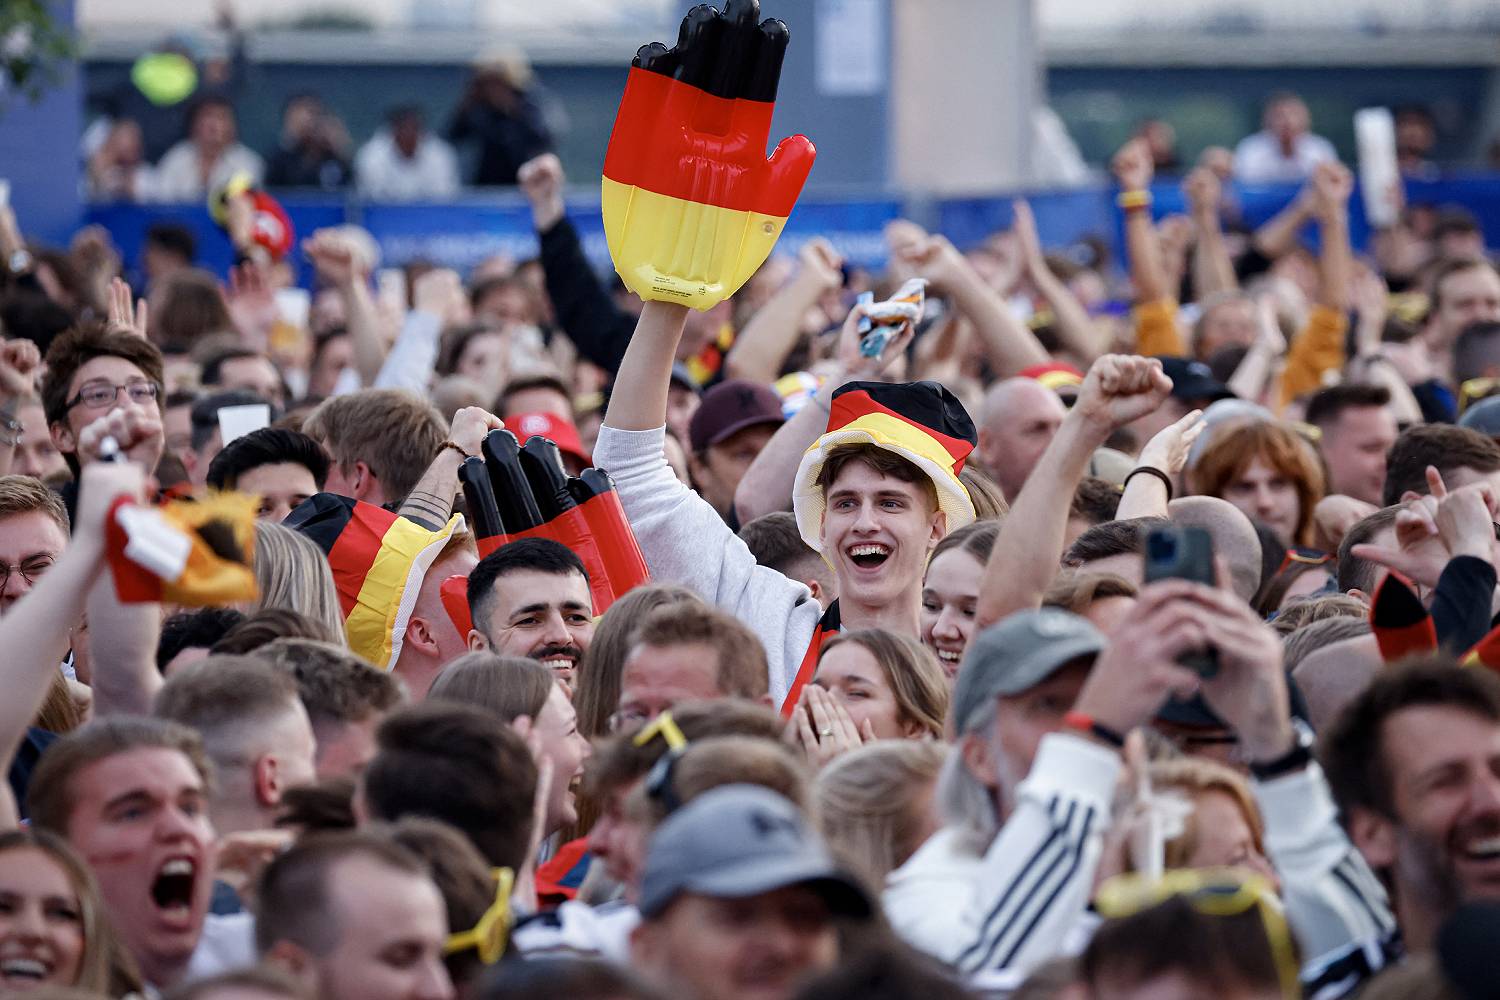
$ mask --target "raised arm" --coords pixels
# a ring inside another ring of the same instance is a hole
[[[1310,181],[1289,204],[1255,231],[1251,242],[1255,250],[1265,257],[1273,260],[1286,254],[1297,247],[1299,233],[1314,214],[1313,191]]]
[[[1257,323],[1257,335],[1226,384],[1239,398],[1256,402],[1265,402],[1267,388],[1286,349],[1286,340],[1281,330],[1274,303],[1269,295],[1263,295],[1256,301]]]
[[[398,511],[400,515],[431,531],[441,530],[452,515],[455,498],[460,488],[458,471],[466,456],[480,456],[484,437],[492,430],[504,428],[503,421],[479,407],[465,407],[456,412],[451,422],[447,439]],[[462,455],[450,443],[463,451]]]
[[[445,325],[467,323],[469,316],[469,303],[458,274],[450,269],[434,268],[419,276],[413,283],[413,307],[404,319],[395,343],[384,359],[372,384],[376,388],[400,388],[422,397],[427,394],[439,352],[441,337]]]
[[[1116,429],[1159,408],[1172,388],[1158,361],[1137,356],[1104,355],[1090,368],[1077,400],[1011,506],[984,572],[976,614],[976,628],[983,628],[1016,611],[1039,606],[1042,593],[1056,576],[1063,550],[1072,497],[1094,453]]]
[[[161,625],[161,604],[151,603],[123,603],[118,599],[112,575],[105,566],[87,592],[86,612],[91,634],[96,637],[92,645],[92,685],[96,716],[115,714],[148,714],[163,680],[154,663]],[[84,428],[79,438],[79,455],[87,460],[86,469],[94,463],[106,438],[114,438],[123,460],[104,464],[134,466],[142,479],[159,458],[163,430],[159,421],[136,412],[116,409]],[[79,505],[103,503],[107,506],[112,497],[88,496],[89,483],[81,482]]]
[[[1143,355],[1181,356],[1187,348],[1177,324],[1176,291],[1170,287],[1163,266],[1158,235],[1152,219],[1150,185],[1154,173],[1150,151],[1142,139],[1133,139],[1117,152],[1111,165],[1121,190],[1117,200],[1123,212],[1126,246],[1135,305],[1136,351]]]
[[[16,416],[21,405],[35,395],[35,376],[42,358],[34,341],[23,339],[15,339],[0,343],[0,475],[8,474],[23,430]]]
[[[947,296],[958,311],[968,317],[982,341],[998,378],[1010,377],[1031,366],[1048,363],[1050,357],[1032,332],[1017,319],[1001,296],[987,284],[973,267],[945,236],[931,236],[903,247],[898,251],[916,273],[932,282],[937,291]]]
[[[904,353],[913,336],[912,325],[906,324],[898,336],[892,338],[878,358],[867,358],[860,353],[858,323],[866,307],[856,305],[842,327],[836,358],[836,369],[810,402],[780,428],[755,459],[738,486],[735,497],[735,510],[740,523],[744,524],[765,513],[790,509],[796,474],[801,458],[826,428],[833,392],[849,381],[876,380]]]
[[[813,238],[804,244],[798,254],[800,266],[795,277],[757,311],[737,337],[724,362],[726,377],[769,383],[779,376],[787,356],[798,341],[804,316],[815,306],[823,295],[842,284],[842,259],[827,241]]]
[[[1233,264],[1225,244],[1221,223],[1222,187],[1218,175],[1208,167],[1198,167],[1189,173],[1182,186],[1188,200],[1196,237],[1192,261],[1195,296],[1200,300],[1213,293],[1235,291],[1238,286]]]
[[[644,305],[634,333],[627,348],[616,376],[617,385],[630,387],[628,391],[612,392],[603,426],[624,430],[651,430],[665,425],[668,391],[672,364],[685,327],[687,307],[665,302],[647,301]]]
[[[1348,206],[1354,183],[1352,172],[1340,163],[1330,161],[1318,165],[1314,174],[1315,210],[1320,232],[1319,281],[1316,303],[1341,313],[1350,308],[1353,273],[1353,260],[1349,237]]]
[[[1109,349],[1109,333],[1095,324],[1078,300],[1047,264],[1030,205],[1023,198],[1013,201],[1013,233],[1021,250],[1026,275],[1053,313],[1055,328],[1065,347],[1085,363],[1090,363]]]
[[[1338,162],[1318,164],[1311,182],[1314,192],[1313,205],[1320,227],[1319,285],[1316,301],[1305,326],[1292,342],[1281,384],[1281,400],[1283,404],[1320,388],[1324,373],[1342,368],[1345,361],[1345,336],[1353,273],[1352,254],[1349,242],[1347,205],[1353,186],[1352,172]]]
[[[1133,139],[1122,147],[1113,158],[1111,167],[1120,187],[1119,203],[1124,213],[1124,227],[1131,282],[1136,303],[1148,303],[1175,298],[1175,293],[1168,287],[1161,264],[1159,247],[1150,209],[1151,203],[1150,187],[1154,171],[1149,150],[1143,139]]]
[[[566,215],[563,193],[564,177],[560,161],[554,154],[546,153],[522,164],[518,173],[518,185],[529,201],[540,246],[540,258],[546,286],[557,323],[582,356],[609,372],[617,370],[636,319],[615,304],[584,254],[577,234]]]
[[[1194,410],[1154,435],[1142,450],[1136,464],[1135,469],[1154,469],[1175,484],[1184,466],[1193,443],[1203,431],[1202,411]],[[1128,476],[1116,514],[1116,520],[1126,520],[1143,517],[1167,517],[1172,496],[1167,484],[1158,476],[1146,473]]]
[[[320,278],[336,289],[343,303],[347,327],[353,348],[354,366],[362,385],[371,385],[379,373],[386,354],[386,346],[380,330],[380,318],[369,288],[368,269],[353,246],[335,232],[321,229],[303,244],[304,251],[314,264]]]
[[[0,665],[6,696],[0,700],[0,753],[7,762],[14,756],[68,650],[70,631],[83,615],[85,598],[101,575],[105,547],[103,523],[112,501],[121,494],[138,501],[143,497],[145,481],[141,468],[131,463],[91,463],[83,468],[72,539],[55,564],[0,620],[0,643],[7,653]]]

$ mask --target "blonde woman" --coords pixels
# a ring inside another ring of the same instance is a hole
[[[941,740],[949,697],[949,683],[934,654],[915,639],[878,628],[859,630],[834,637],[821,647],[815,678],[804,689],[788,727],[788,740],[801,744],[810,761],[819,767],[851,748],[878,740]]]
[[[933,805],[933,791],[947,748],[940,742],[884,741],[846,753],[819,773],[814,790],[817,817],[823,836],[839,859],[877,891],[885,884],[886,876],[910,857],[941,824]]]
[[[328,560],[316,544],[295,530],[270,521],[257,521],[253,570],[260,593],[259,601],[249,612],[272,608],[287,608],[298,612],[326,627],[340,645],[347,645],[342,611]]]

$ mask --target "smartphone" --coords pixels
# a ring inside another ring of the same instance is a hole
[[[1149,529],[1145,542],[1143,579],[1147,583],[1167,579],[1184,579],[1210,586],[1216,585],[1212,536],[1203,528],[1165,525]],[[1211,648],[1203,652],[1185,655],[1179,662],[1206,678],[1216,675],[1219,664],[1216,650]]]
[[[11,186],[9,179],[0,178],[0,208],[8,206],[10,198]]]

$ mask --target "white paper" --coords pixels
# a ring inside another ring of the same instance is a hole
[[[300,330],[307,328],[310,310],[310,294],[307,289],[293,287],[277,289],[274,294],[278,317],[283,323]]]
[[[820,94],[828,96],[868,96],[880,93],[886,77],[885,25],[881,0],[816,0],[815,62],[816,88]]]
[[[263,403],[221,407],[217,412],[223,447],[242,436],[270,425],[270,409],[268,404]]]
[[[1392,113],[1384,107],[1361,109],[1355,112],[1354,122],[1358,159],[1358,176],[1367,220],[1373,228],[1389,228],[1398,221],[1402,201],[1401,182],[1397,160],[1395,128]]]
[[[188,536],[169,522],[157,509],[133,504],[125,504],[118,508],[115,519],[128,536],[124,553],[127,558],[160,579],[169,582],[177,580],[183,573],[191,548],[191,541]]]

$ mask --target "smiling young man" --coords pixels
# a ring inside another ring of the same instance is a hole
[[[549,539],[531,538],[508,543],[484,558],[469,572],[467,594],[473,627],[467,636],[470,650],[489,649],[502,656],[519,656],[537,660],[552,669],[558,678],[571,686],[577,666],[593,637],[592,599],[587,573],[579,557],[566,547]]]
[[[974,520],[973,505],[957,476],[975,443],[974,425],[956,399],[936,383],[891,384],[852,381],[815,401],[829,410],[827,430],[803,458],[797,473],[793,504],[802,538],[832,565],[840,597],[824,610],[804,585],[760,565],[709,503],[674,479],[663,453],[670,367],[686,320],[686,308],[658,302],[647,302],[617,378],[635,391],[614,394],[594,452],[596,463],[614,476],[621,499],[656,582],[680,582],[749,625],[767,648],[770,694],[778,704],[792,697],[811,672],[822,637],[844,628],[880,627],[918,636],[921,579],[930,551],[947,532]]]
[[[64,836],[94,872],[111,923],[148,983],[160,989],[172,986],[185,978],[201,939],[206,944],[205,925],[214,879],[214,830],[209,819],[207,782],[210,768],[199,735],[183,726],[157,719],[118,717],[91,723],[58,741],[43,756],[30,783],[27,806],[33,825]]]
[[[126,457],[152,471],[163,453],[162,407],[163,361],[158,348],[132,333],[106,329],[101,325],[83,325],[57,338],[48,349],[41,391],[42,405],[54,444],[76,476],[80,466],[80,438],[83,428],[117,407],[123,409],[133,424],[141,429]]]

